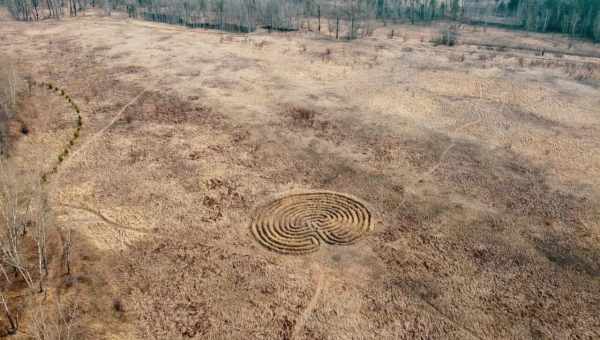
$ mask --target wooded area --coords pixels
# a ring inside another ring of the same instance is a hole
[[[148,20],[185,25],[191,27],[216,28],[232,31],[249,32],[260,26],[270,29],[284,31],[307,29],[320,31],[323,25],[329,25],[329,31],[334,32],[337,38],[354,38],[369,35],[371,23],[403,22],[420,23],[441,19],[468,21],[472,19],[482,23],[507,21],[509,26],[540,32],[557,32],[600,41],[600,0],[511,0],[489,1],[451,0],[136,0],[3,0],[14,17],[19,20],[30,21],[46,18],[59,18],[67,13],[75,17],[78,12],[90,7],[104,8],[108,16],[112,10],[126,10],[130,17],[141,17]]]

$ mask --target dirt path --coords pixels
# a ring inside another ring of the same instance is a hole
[[[296,339],[299,333],[304,327],[306,321],[310,316],[315,308],[317,303],[326,284],[325,274],[317,264],[316,269],[318,273],[317,286],[314,294],[301,315],[296,322],[290,339]]]
[[[73,209],[84,211],[94,215],[100,219],[107,224],[117,229],[133,231],[141,233],[148,233],[148,231],[142,229],[126,226],[113,221],[109,219],[100,212],[87,207],[61,203],[60,206],[67,207]]]
[[[83,151],[87,147],[103,134],[107,130],[118,121],[126,109],[137,101],[141,96],[147,92],[147,90],[143,90],[135,97],[129,102],[118,112],[108,124],[95,134],[87,141],[81,145],[81,147],[74,151],[69,159],[74,159],[76,155]]]
[[[425,303],[428,307],[428,309],[432,309],[434,314],[438,315],[445,319],[452,324],[466,333],[471,337],[480,340],[486,339],[478,335],[471,329],[453,320],[453,318],[440,309],[434,304],[429,301],[425,298],[419,295],[419,299]]]

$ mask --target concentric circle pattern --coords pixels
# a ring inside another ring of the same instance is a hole
[[[278,199],[258,209],[251,225],[252,233],[259,243],[271,250],[286,254],[304,254],[317,251],[323,243],[331,245],[348,245],[354,243],[372,229],[372,218],[371,214],[365,205],[357,200],[342,194],[330,192],[312,192],[291,195]]]

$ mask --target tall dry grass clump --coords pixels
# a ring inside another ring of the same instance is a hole
[[[0,156],[6,154],[8,147],[8,138],[7,121],[15,115],[17,103],[17,95],[20,83],[15,67],[9,62],[0,63]],[[3,61],[7,59],[3,57],[0,57]]]
[[[15,68],[12,63],[0,63],[0,111],[5,113],[10,119],[14,114],[16,109],[18,88],[21,85]]]

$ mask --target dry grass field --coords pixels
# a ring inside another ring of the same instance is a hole
[[[600,47],[564,38],[462,26],[459,39],[470,43],[449,47],[430,44],[439,27],[403,26],[380,27],[372,37],[345,43],[307,32],[240,35],[157,24],[115,16],[107,18],[89,12],[81,17],[27,24],[0,18],[0,58],[14,62],[20,74],[64,88],[80,109],[83,122],[79,139],[46,184],[56,223],[74,228],[73,277],[63,284],[57,276],[51,294],[75,297],[85,338],[104,339],[599,339],[600,329],[600,58],[569,55],[570,50],[600,55]],[[370,213],[372,228],[356,244],[335,246],[322,242],[316,251],[305,254],[282,254],[266,249],[253,235],[251,224],[258,208],[288,194],[317,191],[342,193],[358,199]],[[21,94],[17,119],[10,125],[11,157],[24,175],[50,171],[76,126],[72,110],[62,97],[41,86]],[[535,53],[535,48],[558,49],[565,53]],[[501,44],[496,48],[476,46],[478,42]],[[532,46],[532,51],[509,46]]]

